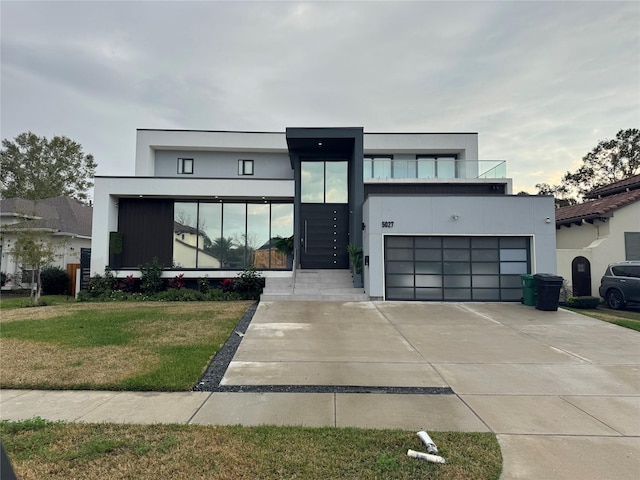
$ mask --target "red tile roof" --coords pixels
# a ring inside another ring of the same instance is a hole
[[[604,186],[593,190],[584,196],[584,198],[591,199],[613,194],[629,190],[634,190],[640,188],[640,174],[630,177]]]
[[[579,224],[585,221],[591,221],[598,218],[612,217],[614,211],[635,202],[640,201],[640,174],[626,179],[600,188],[592,192],[588,195],[589,199],[582,203],[559,208],[556,211],[556,226],[569,225],[574,223]]]

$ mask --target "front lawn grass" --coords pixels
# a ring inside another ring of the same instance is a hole
[[[4,312],[5,310],[32,306],[31,301],[29,296],[13,296],[9,294],[0,294],[0,310]],[[57,305],[74,303],[76,301],[73,296],[59,295],[42,295],[40,299],[40,305]]]
[[[34,308],[3,310],[0,328],[0,348],[2,352],[2,375],[0,379],[0,388],[37,389],[79,389],[183,391],[191,389],[205,369],[210,359],[226,341],[252,301],[239,302],[147,303],[82,303]]]
[[[0,421],[2,440],[19,478],[26,480],[52,477],[59,478],[108,479],[125,478],[148,479],[170,478],[209,479],[268,479],[281,478],[310,479],[499,479],[502,457],[496,437],[490,433],[430,432],[447,464],[433,464],[407,457],[407,449],[426,451],[414,432],[395,430],[369,430],[352,428],[261,427],[222,426],[79,424],[49,422],[38,418],[20,422]]]
[[[596,309],[579,309],[563,307],[580,314],[618,325],[627,328],[640,331],[640,311],[636,310],[614,310],[601,306]]]

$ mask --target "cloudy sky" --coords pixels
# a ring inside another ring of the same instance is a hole
[[[535,183],[556,183],[564,172],[579,167],[582,157],[602,139],[614,137],[618,129],[640,127],[640,2],[503,2],[298,2],[219,2],[115,1],[41,2],[1,1],[1,135],[9,139],[28,129],[41,136],[65,135],[77,141],[97,159],[99,175],[134,175],[135,128],[283,131],[288,126],[362,126],[369,132],[479,132],[481,160],[507,160],[508,176],[514,178],[514,190],[535,193]]]

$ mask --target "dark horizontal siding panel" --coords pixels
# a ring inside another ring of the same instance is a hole
[[[140,265],[151,262],[155,256],[163,266],[171,267],[173,258],[173,200],[165,199],[135,199],[121,198],[119,202],[118,223],[118,230],[122,235],[122,268],[136,268]]]
[[[406,195],[433,195],[444,194],[467,195],[505,195],[506,184],[456,184],[428,183],[412,184],[408,183],[396,184],[373,184],[365,183],[364,187],[365,199],[370,195],[379,194]]]

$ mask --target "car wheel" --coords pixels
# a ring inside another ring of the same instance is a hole
[[[610,290],[607,295],[607,305],[612,309],[617,310],[624,309],[625,305],[622,295],[619,291],[615,290]]]

